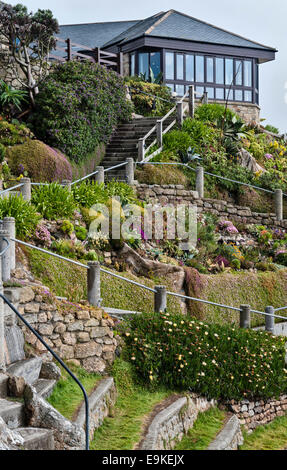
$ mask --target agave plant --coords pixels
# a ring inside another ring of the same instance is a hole
[[[242,119],[233,116],[233,119],[227,119],[224,117],[218,121],[218,127],[220,127],[222,131],[222,140],[226,148],[227,152],[233,155],[237,155],[239,148],[239,143],[242,137],[246,137],[246,132],[245,125]]]
[[[13,109],[21,110],[21,105],[25,102],[27,102],[28,95],[26,91],[22,90],[13,89],[10,85],[6,84],[2,79],[0,82],[0,110],[10,118],[13,111]]]

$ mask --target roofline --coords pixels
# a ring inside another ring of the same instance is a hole
[[[250,39],[238,34],[232,32],[223,28],[216,26],[215,25],[199,19],[185,13],[183,13],[177,10],[172,9],[168,12],[173,12],[187,17],[188,18],[195,20],[201,23],[219,30],[237,37],[248,41],[270,50],[278,52],[278,50],[277,49],[263,44]],[[248,48],[248,46],[242,46],[240,47],[244,47]]]
[[[280,52],[276,49],[270,48],[271,47],[266,47],[266,49],[262,49],[257,47],[246,46],[240,45],[234,45],[223,43],[217,43],[209,41],[197,40],[178,38],[171,38],[167,36],[152,36],[148,34],[143,34],[143,35],[139,37],[145,37],[152,38],[170,40],[176,40],[190,42],[200,44],[210,44],[215,45],[219,47],[233,47],[243,49],[248,49],[260,51],[274,52],[275,53]],[[129,40],[131,41],[126,41],[125,45],[126,44],[133,41],[134,40]],[[259,43],[255,43],[253,44],[257,44]]]
[[[72,24],[65,24],[59,25],[60,27],[71,26],[76,26],[93,25],[103,24],[120,23],[129,23],[137,21],[138,22],[143,21],[140,19],[136,19],[134,20],[117,20],[113,21],[97,22],[86,23]]]

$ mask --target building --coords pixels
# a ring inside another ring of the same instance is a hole
[[[248,120],[259,120],[259,64],[274,60],[277,50],[250,40],[174,10],[167,12],[161,12],[146,19],[139,21],[116,22],[61,26],[61,39],[70,38],[73,42],[115,53],[122,52],[124,57],[124,75],[137,75],[142,74],[148,79],[152,73],[155,77],[162,73],[163,82],[181,97],[189,85],[194,84],[197,93],[201,95],[206,91],[210,100],[222,102],[228,98],[231,107],[243,115]]]

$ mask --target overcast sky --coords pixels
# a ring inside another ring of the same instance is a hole
[[[108,0],[104,1],[86,0],[29,0],[17,1],[9,0],[10,4],[24,3],[31,10],[50,8],[61,24],[72,24],[79,23],[142,19],[158,12],[174,9],[208,22],[253,40],[278,49],[276,61],[260,65],[260,77],[261,117],[266,119],[265,123],[269,123],[279,127],[282,131],[287,132],[287,47],[286,43],[287,35],[286,21],[287,17],[287,0],[238,0],[234,2],[227,0],[201,0],[197,2],[189,0],[179,0],[175,1],[167,0],[147,0],[140,2],[133,0]]]

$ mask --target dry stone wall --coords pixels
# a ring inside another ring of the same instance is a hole
[[[285,415],[287,410],[287,395],[283,395],[277,399],[260,400],[256,401],[243,400],[239,402],[236,402],[233,400],[227,403],[228,408],[237,416],[240,421],[240,424],[243,425],[248,429],[253,429],[260,425],[266,424],[272,421],[277,417]]]
[[[92,307],[88,304],[75,304],[64,301],[59,301],[54,298],[47,289],[41,286],[32,284],[17,288],[13,288],[13,302],[23,316],[43,338],[49,346],[55,350],[63,359],[72,361],[75,365],[84,367],[88,372],[103,373],[108,365],[112,363],[114,359],[117,342],[113,334],[113,321],[101,309]],[[45,354],[46,350],[39,340],[23,324],[20,320],[13,319],[11,311],[6,313],[6,321],[7,331],[17,322],[24,334],[26,342],[35,348],[37,354]]]
[[[250,208],[236,205],[226,201],[206,198],[200,199],[197,192],[185,189],[183,185],[156,185],[138,184],[136,187],[137,194],[140,200],[146,200],[153,204],[159,204],[163,206],[169,204],[175,205],[182,204],[191,204],[197,206],[198,213],[207,212],[212,213],[220,217],[228,220],[231,219],[235,222],[240,222],[246,224],[257,224],[272,227],[278,227],[287,228],[287,220],[282,221],[280,222],[276,220],[276,215],[273,213],[264,213],[252,212]]]

